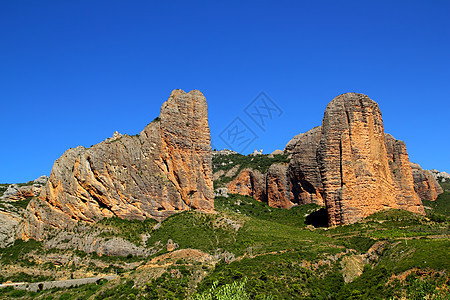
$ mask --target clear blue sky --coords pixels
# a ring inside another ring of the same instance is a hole
[[[244,152],[262,148],[266,153],[283,148],[293,136],[321,124],[326,104],[343,92],[358,92],[366,94],[379,103],[384,119],[385,131],[406,142],[410,158],[424,167],[450,171],[449,147],[450,43],[450,1],[444,1],[134,1],[12,1],[0,0],[0,141],[0,182],[24,182],[45,174],[49,175],[54,161],[68,148],[80,145],[88,147],[110,137],[116,129],[121,133],[136,134],[158,115],[161,105],[175,88],[201,90],[207,98],[213,143],[216,148],[227,147],[219,136],[237,116],[257,136]],[[265,92],[280,109],[262,128],[257,126],[244,110],[260,92]]]

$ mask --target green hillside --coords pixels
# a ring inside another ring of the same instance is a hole
[[[150,235],[146,242],[146,246],[164,245],[170,240],[179,246],[173,252],[161,246],[158,252],[148,257],[111,257],[68,250],[46,249],[42,243],[33,241],[26,242],[18,241],[13,246],[0,250],[1,281],[37,281],[81,277],[86,275],[119,274],[118,278],[112,281],[86,285],[75,288],[45,290],[37,293],[15,290],[10,288],[0,289],[2,299],[187,299],[231,299],[221,297],[227,294],[239,295],[240,299],[401,299],[421,299],[425,295],[431,299],[448,299],[448,279],[450,242],[448,238],[450,224],[447,218],[436,221],[404,211],[390,210],[378,213],[356,224],[329,228],[312,226],[322,222],[321,206],[313,205],[296,206],[289,210],[272,208],[249,197],[232,195],[228,198],[216,197],[216,214],[207,214],[190,211],[181,213],[168,218],[157,227],[153,221],[126,221],[118,219],[103,220],[93,227],[104,231],[103,235],[111,237],[117,236],[139,245],[142,233]],[[449,199],[443,195],[432,208],[432,212],[449,216],[446,209]],[[60,255],[70,255],[71,261],[56,263],[51,258]]]

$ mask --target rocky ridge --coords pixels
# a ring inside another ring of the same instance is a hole
[[[103,218],[116,216],[127,219],[139,219],[152,218],[161,220],[174,213],[185,210],[194,209],[211,213],[214,209],[214,200],[212,178],[210,134],[209,130],[206,99],[200,91],[194,90],[188,93],[181,90],[174,90],[167,101],[162,105],[160,116],[146,126],[140,134],[133,136],[116,134],[111,138],[89,148],[85,148],[81,146],[68,150],[55,162],[48,182],[37,199],[31,201],[27,210],[27,214],[20,236],[25,239],[31,237],[38,239],[44,238],[46,228],[73,228],[78,221],[93,222]]]

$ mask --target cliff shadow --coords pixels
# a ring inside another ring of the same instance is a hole
[[[328,217],[326,208],[322,208],[308,215],[305,220],[305,224],[310,225],[311,225],[317,228],[320,227],[328,227]]]

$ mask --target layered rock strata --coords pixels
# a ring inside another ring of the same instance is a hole
[[[396,193],[397,204],[398,202],[401,207],[407,207],[415,203],[419,208],[421,205],[421,201],[419,200],[419,196],[415,191],[413,176],[405,143],[400,140],[396,140],[391,134],[385,134],[385,142],[388,161]]]
[[[188,93],[181,90],[174,90],[167,101],[162,105],[160,116],[146,126],[142,132],[135,136],[115,134],[114,137],[89,148],[79,147],[67,150],[54,164],[48,183],[41,193],[38,200],[34,200],[29,203],[27,220],[23,229],[23,238],[32,237],[40,239],[45,228],[70,228],[80,221],[93,222],[102,218],[115,216],[127,219],[142,219],[149,218],[162,219],[178,211],[194,209],[211,213],[214,209],[214,199],[212,177],[210,135],[206,99],[200,91],[194,90]]]

